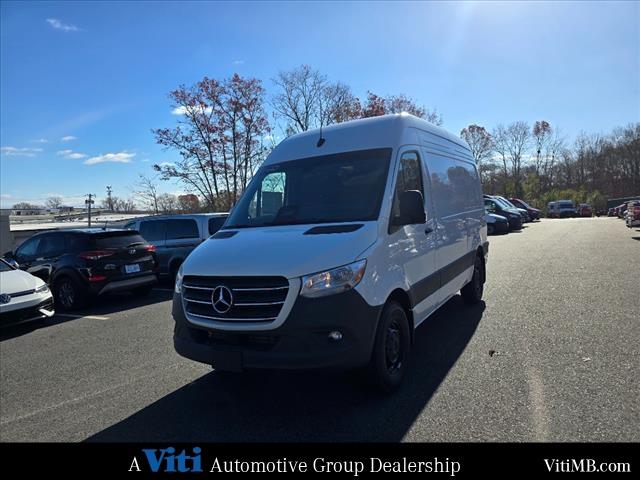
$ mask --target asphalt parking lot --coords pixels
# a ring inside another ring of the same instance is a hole
[[[640,441],[640,321],[640,228],[628,229],[616,218],[545,220],[528,226],[521,232],[491,238],[485,301],[475,308],[464,307],[458,295],[418,329],[410,372],[401,390],[389,398],[375,395],[352,374],[267,372],[238,375],[222,374],[180,357],[173,351],[169,285],[155,291],[146,299],[112,296],[73,316],[57,315],[44,323],[0,330],[0,441],[410,441]]]

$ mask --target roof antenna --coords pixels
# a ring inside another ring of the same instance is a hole
[[[323,120],[322,108],[322,104],[320,102],[320,132],[319,130],[320,136],[316,145],[318,148],[320,147],[325,143],[325,139],[324,139],[322,134]]]
[[[325,138],[323,138],[322,131],[322,123],[320,126],[320,138],[318,139],[317,146],[318,148],[322,146],[325,142]]]

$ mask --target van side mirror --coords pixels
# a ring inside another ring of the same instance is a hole
[[[399,215],[393,219],[393,225],[400,225],[421,224],[426,222],[426,216],[424,208],[424,199],[422,193],[416,190],[409,190],[400,194],[399,199]]]

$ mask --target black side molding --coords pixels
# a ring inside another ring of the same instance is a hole
[[[485,241],[482,246],[484,255],[486,256],[489,252],[489,242],[487,241]]]
[[[225,230],[220,230],[210,237],[210,239],[224,239],[229,238],[237,234],[238,232],[239,231]]]
[[[414,306],[433,294],[457,276],[463,273],[466,269],[471,268],[474,264],[476,255],[476,251],[471,251],[437,271],[417,282],[410,287],[409,295],[412,300],[412,305]]]
[[[305,232],[304,231],[304,235],[332,234],[337,233],[347,233],[355,231],[363,227],[363,224],[348,224],[346,225],[335,225],[319,226],[313,227]]]

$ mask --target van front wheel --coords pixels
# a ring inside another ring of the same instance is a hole
[[[484,283],[483,280],[483,271],[484,267],[482,259],[478,254],[475,258],[474,269],[472,279],[461,290],[462,299],[465,303],[470,305],[478,303],[482,300]]]
[[[375,387],[386,393],[391,393],[399,387],[406,371],[410,348],[410,334],[407,316],[403,308],[397,302],[390,302],[383,310],[377,331],[371,359],[368,368],[369,376]]]

